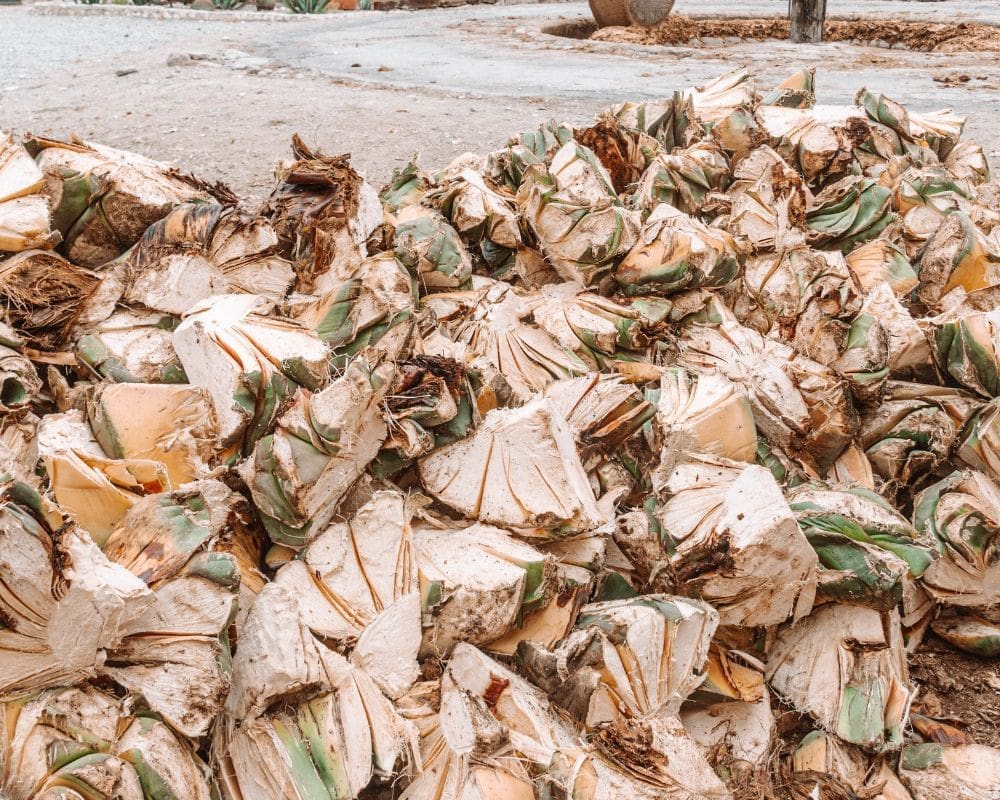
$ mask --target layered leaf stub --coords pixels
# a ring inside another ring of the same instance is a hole
[[[790,347],[737,324],[726,321],[719,325],[692,324],[687,327],[679,343],[681,349],[678,364],[698,373],[718,371],[747,390],[758,431],[772,444],[790,453],[816,471],[823,473],[843,451],[856,431],[857,421],[856,413],[842,383],[833,371],[793,351]]]
[[[831,604],[819,607],[805,620],[782,631],[768,657],[767,676],[771,686],[789,702],[812,715],[822,727],[846,741],[876,749],[898,747],[901,743],[911,692],[898,615],[893,611],[884,618],[879,612],[857,606]]]
[[[91,687],[53,689],[0,706],[0,718],[6,718],[10,725],[0,730],[0,744],[9,758],[0,769],[0,787],[12,798],[43,797],[47,798],[144,800],[185,797],[194,800],[208,800],[213,796],[211,784],[206,776],[207,768],[188,742],[155,717],[133,712],[113,696]]]
[[[536,400],[518,409],[496,410],[487,415],[482,424],[471,437],[438,450],[420,461],[420,474],[425,487],[433,496],[467,516],[482,522],[529,531],[537,529],[556,535],[570,531],[586,531],[608,522],[608,513],[598,505],[583,468],[570,427],[548,400]]]
[[[292,265],[278,254],[278,237],[271,225],[262,218],[219,205],[199,203],[179,206],[163,219],[150,226],[128,256],[124,299],[161,312],[182,315],[208,295],[244,292],[280,300],[291,286],[294,276]]]
[[[45,190],[52,213],[53,226],[59,229],[64,241],[62,248],[67,257],[77,265],[90,268],[98,267],[119,256],[137,242],[149,226],[161,219],[175,206],[187,202],[203,202],[212,199],[204,186],[168,166],[132,153],[78,140],[67,142],[32,137],[27,143],[45,177]]]
[[[557,151],[548,167],[540,164],[528,167],[518,193],[518,206],[540,242],[543,251],[561,277],[588,285],[612,267],[615,261],[632,247],[638,235],[638,214],[625,208],[615,193],[611,179],[592,151],[570,139]]]
[[[0,535],[3,539],[2,594],[0,598],[0,652],[1,674],[0,696],[9,698],[46,688],[68,685],[93,677],[107,650],[118,645],[125,635],[129,619],[142,614],[153,602],[153,596],[141,581],[108,559],[86,534],[71,526],[65,527],[58,511],[23,484],[7,483],[0,500]]]
[[[267,302],[253,295],[221,295],[209,299],[194,308],[173,334],[173,343],[191,383],[207,388],[213,400],[223,443],[238,448],[241,442],[251,445],[268,429],[298,385],[315,391],[325,385],[328,374],[328,349],[318,338],[295,323],[265,315]]]
[[[711,636],[718,622],[716,613],[706,603],[663,595],[647,595],[641,598],[591,604],[582,608],[576,630],[551,652],[526,642],[518,647],[518,658],[528,676],[589,729],[628,718],[641,718],[676,714],[681,705],[701,682]]]
[[[935,558],[934,549],[918,537],[916,531],[880,497],[860,488],[835,492],[803,487],[790,494],[790,503],[808,540],[816,551],[820,562],[819,595],[836,601],[868,606],[881,611],[890,611],[903,601],[905,583],[923,575]]]
[[[13,136],[0,131],[0,252],[19,252],[36,248],[49,249],[58,244],[60,237],[59,233],[50,229],[49,203],[43,193],[45,185],[44,175],[24,147]]]
[[[955,473],[926,489],[915,499],[913,520],[915,529],[936,547],[940,557],[926,570],[922,583],[933,595],[948,604],[985,607],[994,604],[1000,596],[1000,550],[998,546],[1000,510],[1000,488],[983,474],[972,469]]]
[[[773,625],[808,615],[815,597],[817,556],[802,533],[770,472],[762,467],[703,456],[678,465],[664,487],[666,497],[656,516],[673,545],[672,562],[679,590],[713,604],[719,612],[722,624],[751,625]]]
[[[417,755],[412,752],[414,732],[366,673],[313,637],[302,616],[295,595],[278,584],[266,586],[246,621],[244,635],[233,665],[233,688],[226,706],[239,722],[235,730],[224,732],[223,751],[242,794],[246,795],[262,785],[270,795],[328,798],[355,797],[373,781],[390,781]]]
[[[387,435],[388,430],[379,405],[391,385],[394,369],[389,363],[371,367],[360,358],[351,363],[343,375],[316,395],[300,388],[287,412],[279,419],[275,431],[258,442],[251,456],[241,466],[241,473],[250,489],[272,541],[297,548],[305,544],[310,530],[322,528],[334,515],[338,502],[377,454]]]

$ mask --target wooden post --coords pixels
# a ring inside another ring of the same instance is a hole
[[[826,0],[789,0],[790,38],[793,43],[820,43],[823,39],[823,28],[826,10]]]

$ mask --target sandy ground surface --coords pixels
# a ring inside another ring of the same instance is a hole
[[[698,47],[572,40],[543,32],[555,25],[578,25],[590,16],[582,2],[552,5],[476,6],[426,11],[336,13],[289,22],[41,16],[24,7],[0,7],[0,128],[64,136],[73,133],[176,163],[209,179],[225,178],[237,192],[257,200],[267,193],[275,160],[285,155],[293,131],[329,151],[354,153],[355,163],[379,183],[418,151],[425,166],[441,165],[461,151],[499,146],[510,133],[553,117],[576,123],[621,99],[658,97],[745,63],[758,70],[763,82],[777,81],[800,66],[818,66],[821,101],[847,103],[862,84],[880,90],[920,111],[952,106],[971,113],[966,133],[983,141],[996,168],[1000,163],[1000,55],[993,53],[912,53],[838,42],[818,46],[717,40]],[[937,21],[961,18],[1000,23],[1000,5],[969,0],[923,3],[886,0],[865,3],[837,3],[837,13]],[[786,4],[775,0],[751,0],[738,6],[742,15],[781,15]],[[733,6],[712,0],[693,9],[679,2],[676,11],[700,15],[733,13]],[[170,58],[191,53],[197,60]]]

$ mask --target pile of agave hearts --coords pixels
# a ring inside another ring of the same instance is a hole
[[[917,714],[907,658],[929,634],[984,658],[1000,655],[1000,196],[979,145],[959,139],[964,119],[947,112],[919,115],[864,89],[851,107],[816,106],[811,71],[764,92],[740,71],[662,101],[614,106],[586,129],[550,123],[485,156],[464,155],[435,175],[409,164],[379,195],[340,157],[313,152],[298,139],[265,206],[250,212],[228,192],[134,155],[80,142],[8,138],[0,151],[0,288],[5,316],[0,339],[0,747],[0,794],[12,800],[320,800],[362,797],[450,800],[721,798],[769,793],[805,798],[997,798],[1000,754],[956,726]]]

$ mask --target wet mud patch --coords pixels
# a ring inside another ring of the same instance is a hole
[[[628,27],[610,27],[599,29],[593,22],[585,21],[556,24],[543,30],[550,35],[583,40],[645,45],[718,45],[733,41],[787,40],[789,36],[789,21],[781,18],[695,18],[675,15],[654,28]],[[831,19],[826,21],[824,37],[827,42],[845,42],[858,45],[941,53],[962,52],[1000,52],[1000,27],[970,23],[949,24],[879,19]]]

